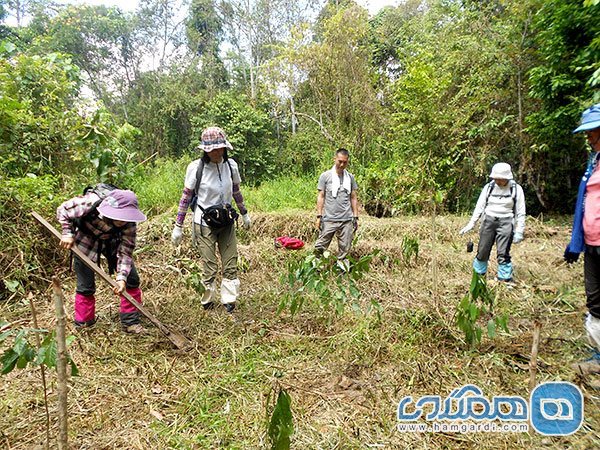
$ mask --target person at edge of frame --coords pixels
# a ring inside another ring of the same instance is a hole
[[[575,208],[571,239],[564,252],[564,260],[570,264],[577,261],[580,253],[584,252],[584,280],[588,313],[585,322],[585,326],[593,351],[591,358],[573,364],[572,368],[580,375],[588,375],[594,373],[600,373],[600,172],[598,163],[600,154],[600,102],[583,111],[581,118],[581,124],[572,133],[586,132],[587,141],[591,148],[587,168],[580,182]]]

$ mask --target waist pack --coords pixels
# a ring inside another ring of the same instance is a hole
[[[214,205],[205,209],[198,205],[203,213],[204,222],[211,228],[222,228],[233,224],[238,217],[237,211],[229,204],[222,205]]]

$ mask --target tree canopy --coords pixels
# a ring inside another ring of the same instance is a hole
[[[224,0],[163,1],[143,0],[133,13],[102,6],[62,6],[48,0],[27,2],[0,2],[1,40],[0,114],[4,124],[0,139],[0,163],[11,176],[56,172],[61,176],[103,177],[120,172],[154,155],[174,158],[193,152],[203,126],[217,123],[231,135],[246,183],[257,184],[285,168],[289,174],[313,175],[329,165],[332,150],[340,146],[351,149],[353,169],[363,188],[362,198],[368,211],[380,216],[429,210],[435,196],[449,212],[470,208],[494,161],[510,162],[526,191],[529,211],[571,212],[563,194],[571,195],[585,159],[585,142],[571,133],[585,107],[600,100],[600,27],[598,2],[574,0],[523,1],[411,0],[383,8],[374,18],[354,1]],[[124,129],[135,130],[124,142],[118,138]],[[98,161],[104,161],[107,170],[100,170]]]

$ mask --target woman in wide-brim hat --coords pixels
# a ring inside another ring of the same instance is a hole
[[[100,255],[104,254],[108,261],[110,274],[116,273],[116,285],[114,293],[120,295],[120,321],[125,332],[140,334],[146,331],[141,325],[139,311],[121,294],[125,291],[141,304],[142,300],[139,275],[133,262],[133,253],[136,243],[137,223],[147,220],[146,216],[139,210],[137,197],[132,191],[115,189],[110,191],[102,199],[100,190],[90,189],[84,195],[73,198],[60,205],[57,210],[57,218],[62,228],[61,246],[68,250],[74,245],[93,261],[99,263]],[[74,260],[74,268],[77,278],[74,321],[77,328],[94,326],[97,319],[95,309],[95,273],[75,255]]]
[[[239,295],[240,282],[238,278],[236,224],[231,204],[234,199],[242,217],[244,227],[250,229],[251,221],[240,188],[241,179],[237,163],[226,152],[233,149],[224,132],[220,127],[209,127],[203,131],[198,149],[203,151],[201,158],[194,160],[188,165],[184,182],[184,187],[180,201],[175,225],[172,234],[173,245],[179,245],[182,240],[182,230],[187,211],[191,204],[193,211],[193,236],[202,256],[203,266],[202,279],[205,291],[200,301],[205,310],[213,309],[218,273],[218,250],[222,265],[221,295],[220,300],[229,314],[233,312]],[[206,212],[217,208],[225,219],[217,225],[211,222]]]

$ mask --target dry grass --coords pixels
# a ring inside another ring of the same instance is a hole
[[[187,287],[184,280],[197,257],[189,245],[189,235],[181,253],[177,254],[168,241],[172,216],[157,216],[142,227],[137,262],[143,281],[145,303],[166,323],[176,327],[195,342],[195,349],[183,355],[175,351],[157,330],[142,338],[123,335],[119,329],[117,302],[104,286],[97,293],[100,320],[94,329],[80,335],[71,349],[82,375],[72,379],[70,394],[70,442],[74,448],[266,448],[266,411],[270,390],[283,385],[291,395],[296,430],[293,449],[358,448],[597,448],[600,444],[599,395],[573,374],[569,364],[586,355],[582,318],[585,310],[581,263],[569,268],[560,261],[569,227],[530,219],[525,241],[512,250],[518,282],[513,289],[494,283],[499,311],[508,313],[510,333],[484,342],[477,351],[467,351],[453,322],[454,307],[465,293],[470,280],[472,256],[464,251],[465,239],[456,235],[466,218],[445,216],[436,218],[436,243],[431,242],[431,218],[363,219],[354,254],[358,256],[381,249],[361,286],[365,306],[374,298],[383,306],[382,322],[373,314],[356,314],[349,310],[337,319],[311,301],[294,317],[275,313],[284,289],[278,280],[289,258],[300,258],[315,240],[311,214],[259,214],[252,234],[240,233],[242,298],[233,318],[220,309],[206,313],[201,308],[196,294]],[[543,322],[538,380],[569,380],[581,386],[585,396],[585,426],[572,437],[553,438],[532,434],[403,434],[396,431],[396,405],[405,395],[447,394],[454,388],[470,382],[481,387],[488,398],[494,395],[528,395],[528,361],[533,321],[536,317]],[[44,443],[44,412],[39,371],[28,369],[3,376],[0,388],[0,447],[28,450]],[[303,238],[310,244],[299,255],[273,248],[273,239],[283,233]],[[30,319],[27,303],[0,304],[0,316],[10,321]],[[42,325],[53,327],[53,311],[48,292],[35,294]],[[400,246],[403,236],[419,238],[420,252],[417,262],[405,263]],[[65,293],[74,291],[73,274],[63,273]],[[56,410],[55,388],[51,386],[51,412]],[[431,276],[435,260],[437,281]]]

